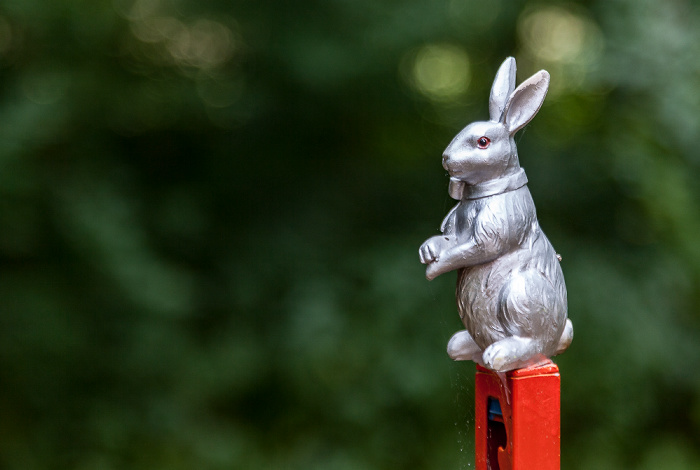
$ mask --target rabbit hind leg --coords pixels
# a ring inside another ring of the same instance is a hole
[[[474,341],[472,337],[467,330],[461,330],[454,334],[448,343],[447,352],[450,358],[456,361],[470,360],[481,363],[481,356],[482,350]]]
[[[532,365],[546,358],[538,352],[542,349],[533,338],[513,336],[498,341],[489,346],[483,353],[483,362],[486,367],[498,372],[504,372]]]

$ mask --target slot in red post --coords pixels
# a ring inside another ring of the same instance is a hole
[[[513,370],[505,374],[508,390],[506,390],[500,377],[494,372],[477,365],[475,388],[476,406],[476,442],[476,470],[560,470],[560,376],[558,367],[552,361],[541,364],[526,368]]]

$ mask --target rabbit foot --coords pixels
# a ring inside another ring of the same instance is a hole
[[[480,357],[481,349],[475,342],[467,330],[461,330],[453,335],[448,343],[447,352],[450,358],[456,361],[471,360],[476,362],[480,362]]]
[[[486,367],[498,372],[504,372],[522,367],[529,364],[532,360],[535,352],[535,342],[530,338],[525,338],[514,336],[496,342],[490,345],[484,352],[482,358]]]

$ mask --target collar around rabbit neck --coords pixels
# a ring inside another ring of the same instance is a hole
[[[516,173],[505,177],[472,185],[468,185],[463,182],[451,179],[449,193],[452,198],[458,200],[473,200],[496,195],[519,189],[527,184],[528,180],[525,174],[524,169],[520,168]]]

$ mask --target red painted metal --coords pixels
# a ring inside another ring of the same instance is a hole
[[[498,374],[477,365],[475,389],[476,403],[476,470],[560,470],[560,376],[558,367],[551,361],[542,364],[501,374],[507,384],[508,391]],[[501,416],[498,416],[498,406],[493,403],[495,399],[500,405]],[[492,412],[488,413],[490,402]]]

